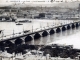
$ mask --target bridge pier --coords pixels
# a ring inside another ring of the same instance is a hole
[[[34,44],[34,38],[33,36],[31,43],[33,46]]]

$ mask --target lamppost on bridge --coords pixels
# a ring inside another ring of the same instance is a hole
[[[49,27],[49,23],[47,21],[47,27]]]
[[[42,27],[40,22],[40,27],[42,31]]]
[[[13,38],[15,34],[14,33],[14,28],[13,31]]]
[[[53,21],[53,25],[54,27],[54,23]]]
[[[24,34],[24,26],[23,28],[23,36]]]

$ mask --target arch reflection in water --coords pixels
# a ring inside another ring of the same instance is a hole
[[[67,36],[67,30],[62,32],[62,36]]]
[[[40,39],[36,39],[34,41],[34,45],[39,45],[40,41],[40,40],[42,37],[38,38]]]
[[[33,40],[31,42],[32,45],[34,45],[34,41],[35,42],[33,37]]]
[[[72,34],[75,33],[76,33],[76,28],[72,29]]]
[[[45,38],[47,38],[45,45],[48,45],[46,44],[51,43],[50,35],[49,35]]]
[[[76,27],[76,32],[79,32],[80,31],[80,27],[78,27],[77,29]]]
[[[50,36],[50,41],[52,42],[56,40],[54,40],[55,38],[55,34],[51,35]]]
[[[44,45],[43,41],[43,37],[41,37],[40,40],[39,45]]]

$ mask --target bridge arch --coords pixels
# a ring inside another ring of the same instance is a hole
[[[76,26],[77,27],[79,27],[79,23],[77,21]]]
[[[70,25],[67,25],[67,30],[69,30],[71,28]]]
[[[39,32],[35,33],[34,38],[34,39],[38,39],[42,36],[38,33]]]
[[[15,41],[16,46],[17,45],[21,45],[23,42],[23,40],[19,38],[18,37]]]
[[[72,29],[76,28],[75,27],[74,23],[72,23]]]
[[[4,42],[1,41],[0,43],[0,47],[4,46],[5,45]]]
[[[32,40],[32,38],[29,34],[25,39],[25,42],[28,42]]]
[[[59,26],[56,30],[56,34],[57,33],[61,32],[61,30]]]
[[[15,44],[8,40],[6,42],[5,40],[5,45],[8,46],[13,46]]]
[[[52,28],[49,33],[50,33],[50,35],[54,34],[55,32]]]
[[[0,48],[1,46],[0,50],[2,51],[6,50],[5,49],[4,45],[5,46],[4,42],[1,41],[0,44]]]
[[[43,31],[42,36],[44,37],[48,35],[48,33],[45,29],[45,31]]]
[[[65,31],[66,29],[66,27],[64,25],[62,28],[62,31]]]

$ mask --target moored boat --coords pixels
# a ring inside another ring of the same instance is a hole
[[[31,23],[33,21],[29,20],[20,20],[22,21],[18,21],[23,23],[27,22]]]
[[[15,24],[18,25],[22,25],[24,24],[18,23]]]

